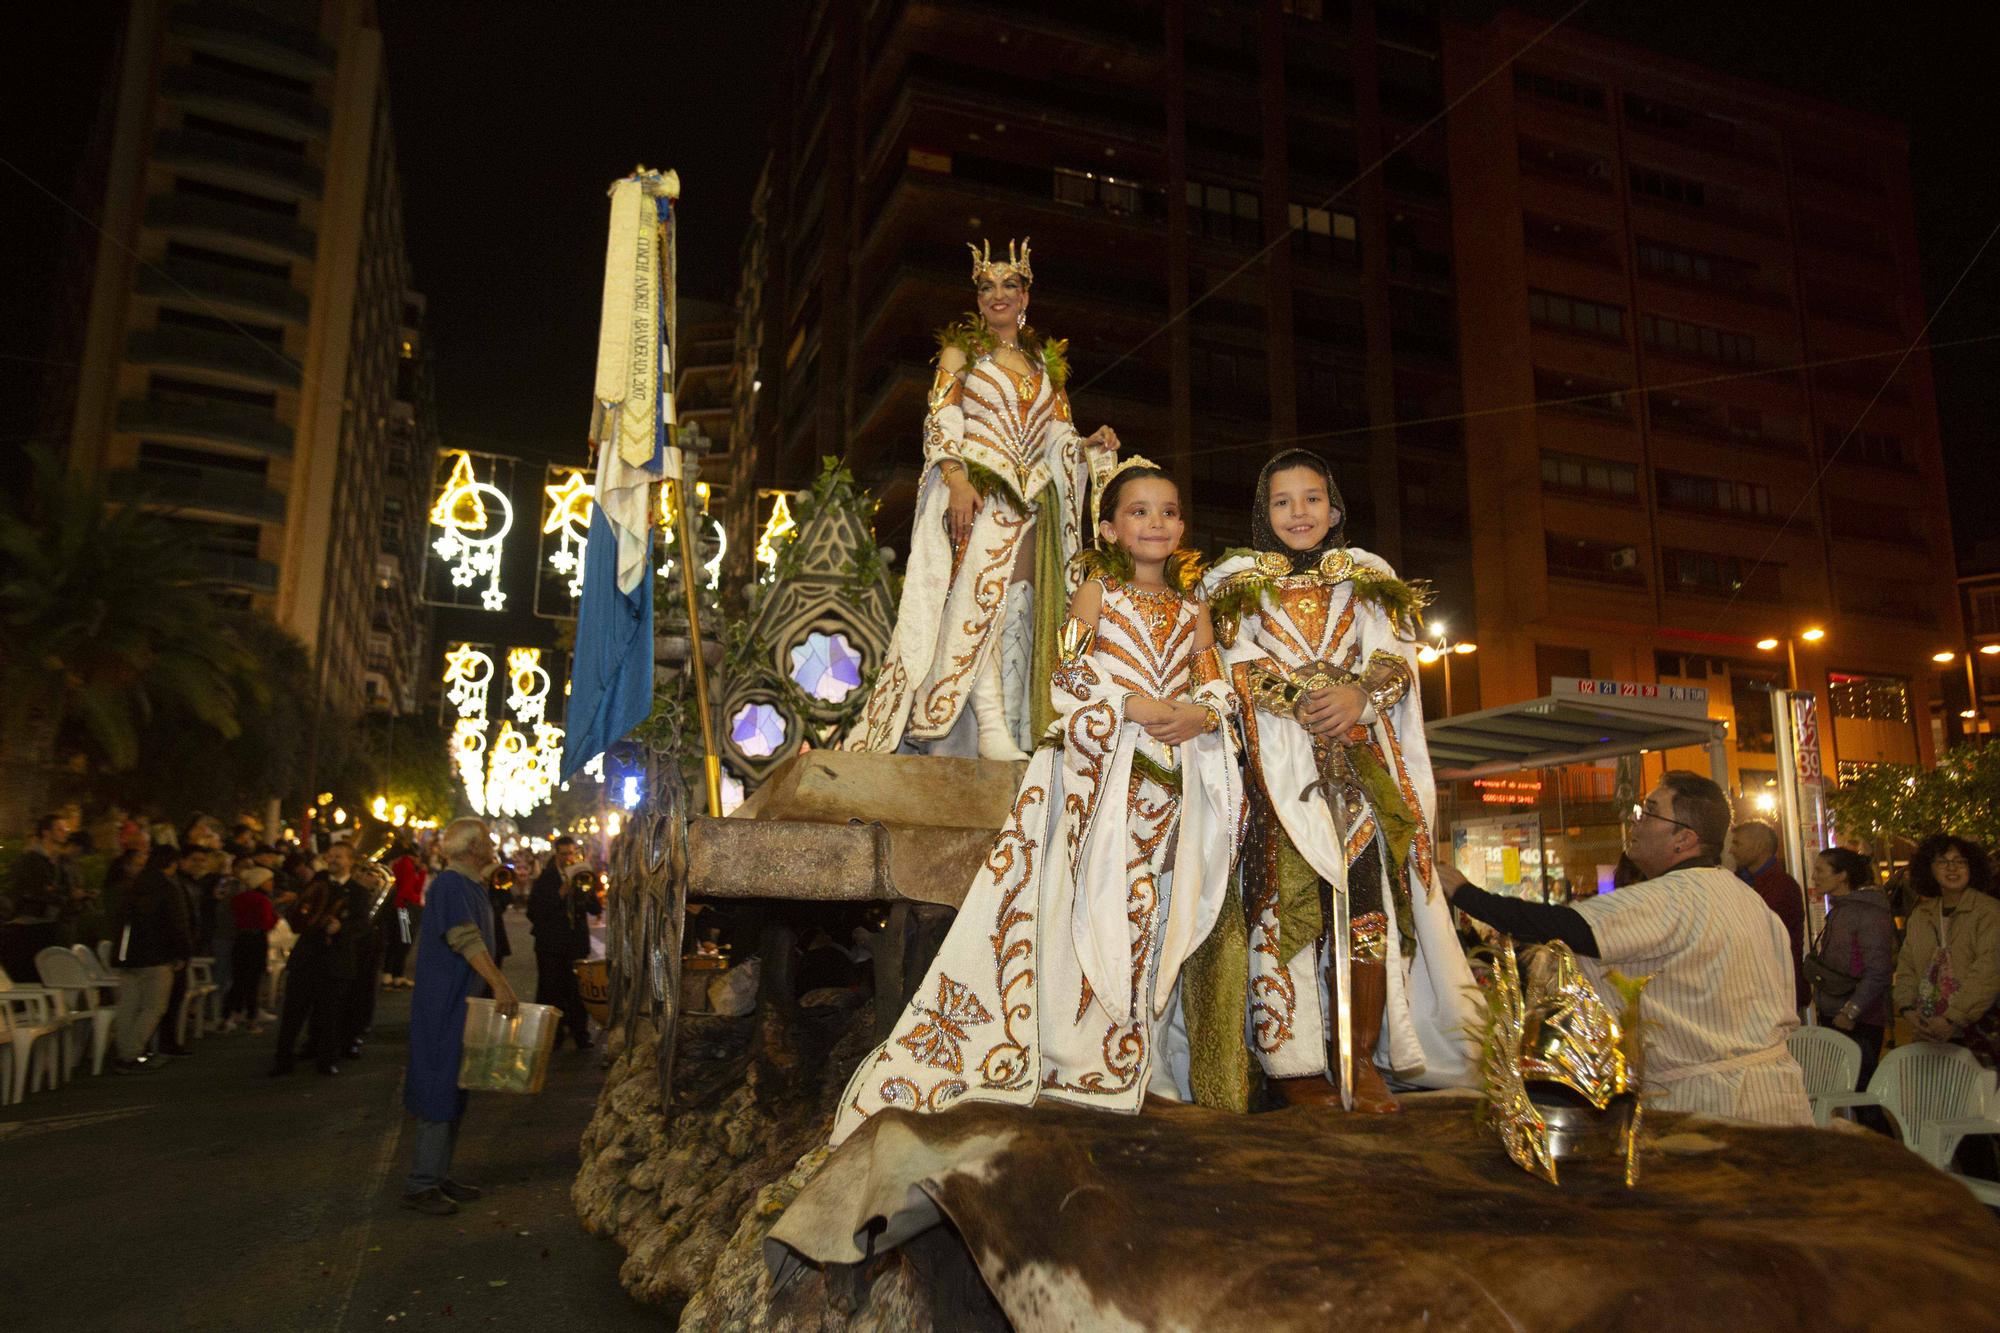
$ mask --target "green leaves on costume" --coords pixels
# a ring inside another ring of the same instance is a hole
[[[1000,344],[978,313],[968,313],[955,323],[939,331],[936,336],[940,349],[956,347],[969,363],[994,352]],[[1059,391],[1065,388],[1069,373],[1066,339],[1042,339],[1029,328],[1022,327],[1019,337],[1020,348],[1031,357],[1038,357],[1052,386]]]

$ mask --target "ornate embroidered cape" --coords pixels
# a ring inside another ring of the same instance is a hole
[[[1107,584],[1094,643],[1058,668],[1052,685],[1058,721],[1031,761],[1008,823],[997,836],[948,936],[889,1040],[862,1061],[843,1095],[831,1140],[837,1145],[868,1116],[889,1106],[931,1113],[966,1099],[1028,1104],[1043,1096],[1116,1111],[1137,1112],[1155,1068],[1157,1040],[1169,1027],[1183,964],[1214,928],[1228,898],[1244,802],[1231,731],[1224,726],[1169,749],[1122,716],[1126,697],[1191,698],[1225,710],[1230,701],[1212,650],[1202,672],[1192,650],[1198,605],[1170,591],[1150,593]]]
[[[974,343],[968,364],[957,373],[937,369],[924,430],[924,466],[897,624],[864,712],[842,744],[848,750],[895,751],[904,738],[939,741],[955,726],[989,653],[997,650],[1002,612],[1021,543],[1032,536],[1036,543],[1036,684],[1053,667],[1053,632],[1077,583],[1063,571],[1083,543],[1092,478],[1110,467],[1110,458],[1077,435],[1066,396],[1061,343],[1044,343],[1034,373],[1018,376]],[[949,498],[939,467],[946,460],[960,461],[985,495],[962,553],[954,553],[943,523]]]
[[[1211,570],[1204,581],[1228,673],[1239,696],[1250,780],[1258,789],[1253,808],[1274,815],[1285,838],[1250,838],[1304,858],[1297,875],[1322,880],[1346,894],[1350,860],[1381,830],[1404,879],[1389,886],[1395,909],[1387,911],[1388,1002],[1377,1062],[1402,1079],[1429,1087],[1472,1086],[1475,1070],[1473,979],[1435,880],[1435,784],[1424,738],[1411,619],[1422,601],[1379,557],[1355,548],[1335,548],[1314,568],[1294,575],[1252,553],[1234,554]],[[1306,912],[1314,924],[1303,929],[1296,905],[1280,902],[1279,887],[1295,878],[1282,865],[1253,867],[1245,855],[1242,880],[1250,933],[1249,1003],[1252,1047],[1268,1075],[1283,1077],[1325,1072],[1330,1021],[1323,1004],[1316,889]],[[1249,705],[1260,675],[1299,677],[1317,666],[1385,682],[1347,739],[1369,805],[1343,847],[1321,787],[1311,736],[1292,717]]]

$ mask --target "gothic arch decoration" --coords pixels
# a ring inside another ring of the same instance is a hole
[[[895,592],[884,553],[876,546],[872,526],[875,505],[844,466],[829,457],[812,489],[793,498],[789,516],[796,526],[778,548],[774,579],[764,586],[749,623],[731,636],[720,703],[722,744],[729,765],[754,785],[805,744],[829,748],[855,719],[886,652],[895,613]]]

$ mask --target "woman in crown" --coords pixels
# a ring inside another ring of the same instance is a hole
[[[977,311],[943,331],[923,434],[924,465],[897,624],[863,713],[843,743],[847,749],[886,752],[902,749],[1020,760],[1053,718],[1046,686],[1055,660],[1055,634],[1074,583],[1065,573],[1083,538],[1089,487],[1109,469],[1119,443],[1108,425],[1083,438],[1074,428],[1066,392],[1065,342],[1041,338],[1026,322],[1033,281],[1026,239],[1002,262],[983,246],[971,246]],[[959,728],[969,702],[973,725]]]
[[[1078,557],[1079,584],[1059,629],[1059,660],[1047,685],[1059,723],[1029,765],[1012,809],[939,952],[889,1039],[861,1062],[842,1097],[831,1139],[838,1144],[871,1114],[890,1108],[932,1113],[966,1099],[1027,1105],[1043,1097],[1114,1111],[1136,1112],[1147,1093],[1247,1110],[1248,1072],[1240,981],[1232,992],[1206,982],[1232,974],[1217,959],[1245,948],[1230,875],[1244,799],[1227,714],[1234,708],[1203,605],[1192,596],[1199,570],[1191,554],[1177,549],[1185,526],[1173,480],[1146,460],[1132,457],[1103,486],[1098,503],[1100,547]]]
[[[1254,549],[1225,556],[1203,582],[1240,710],[1247,754],[1249,822],[1242,861],[1242,892],[1249,920],[1248,1001],[1252,1047],[1277,1092],[1292,1103],[1342,1102],[1361,1111],[1397,1111],[1381,1072],[1427,1087],[1468,1086],[1473,1080],[1471,973],[1435,881],[1434,792],[1414,660],[1423,593],[1400,580],[1380,557],[1345,544],[1344,503],[1326,463],[1306,450],[1288,450],[1271,459],[1259,477],[1252,520]]]

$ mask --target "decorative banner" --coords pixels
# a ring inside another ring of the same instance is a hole
[[[540,530],[539,573],[536,586],[536,614],[549,618],[573,619],[583,586],[584,564],[593,499],[591,470],[551,464],[546,467]]]
[[[435,574],[427,567],[427,599],[436,604],[469,608],[476,603],[489,612],[505,608],[506,596],[501,584],[503,544],[514,523],[513,507],[507,492],[511,484],[514,459],[462,451],[439,451],[437,462],[440,479],[429,518],[432,526],[442,530],[431,546],[439,560]],[[486,586],[473,593],[474,585],[484,578]]]

